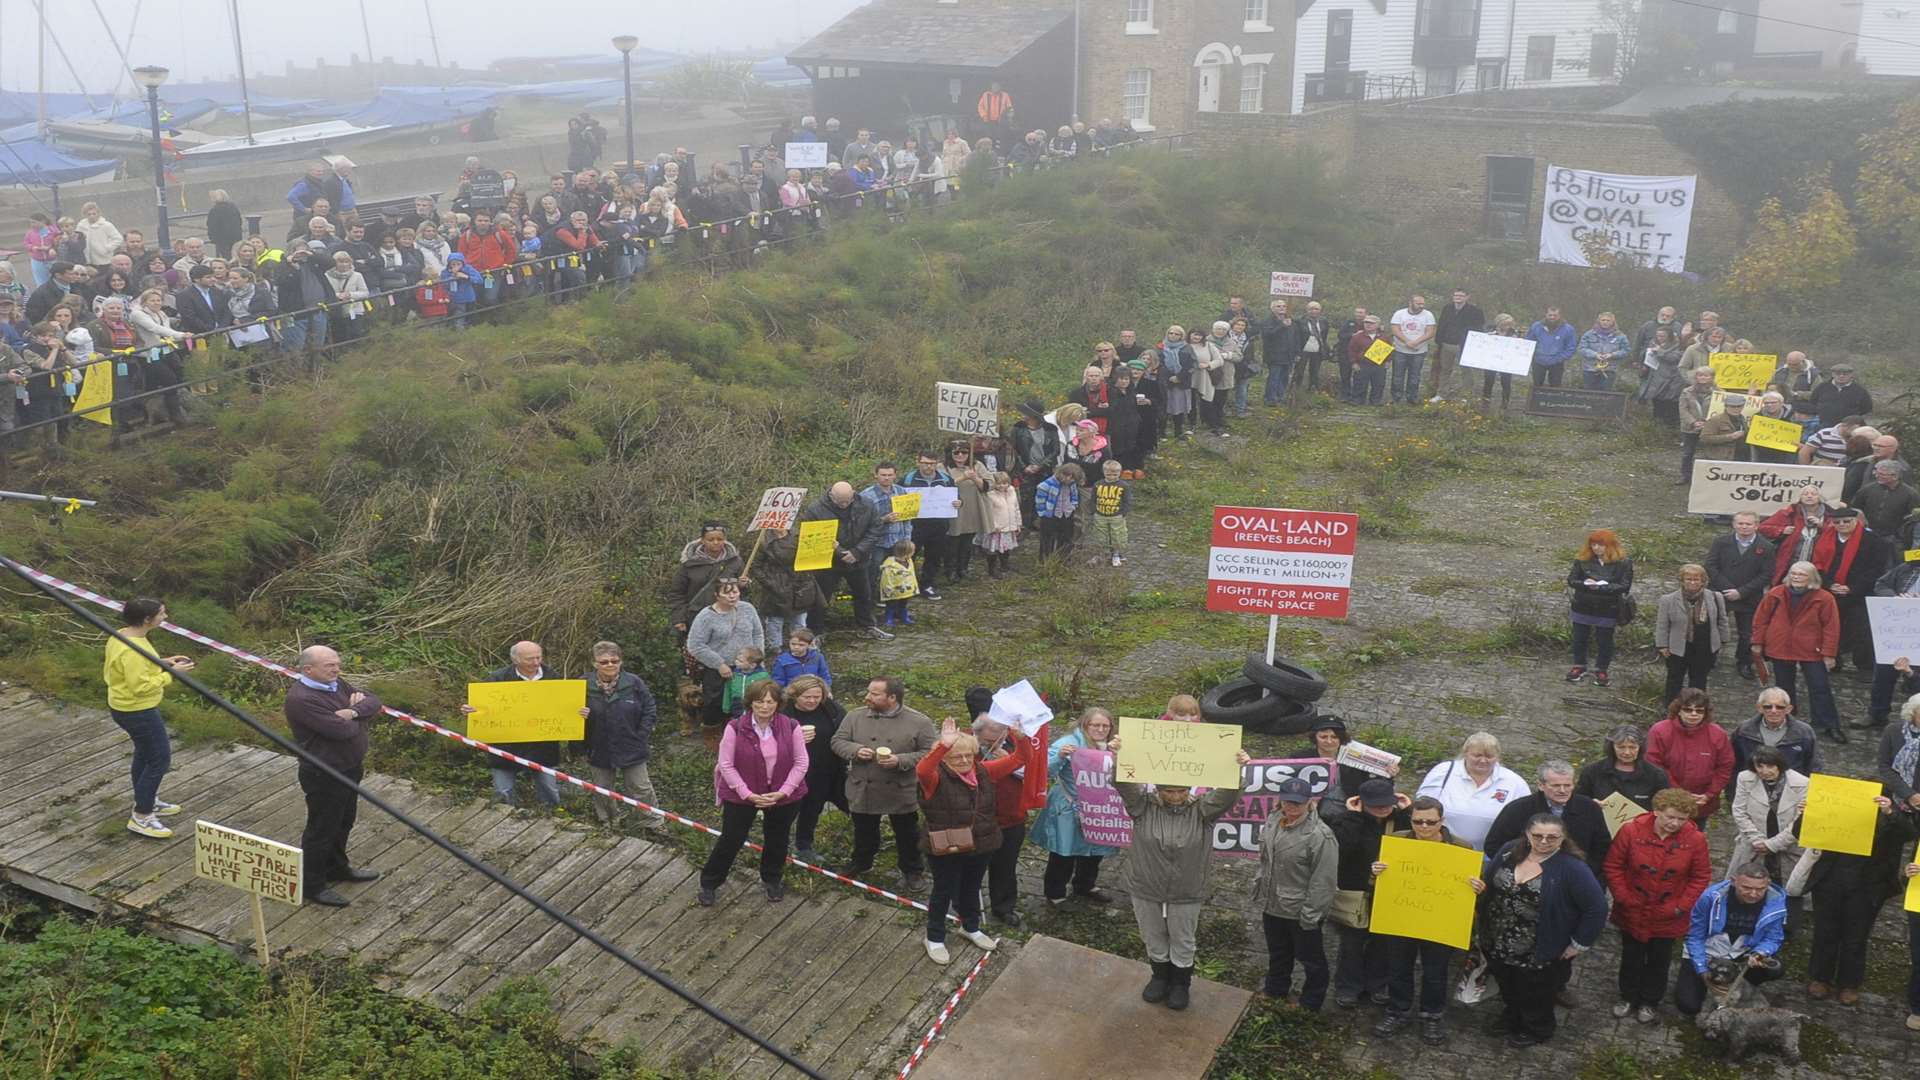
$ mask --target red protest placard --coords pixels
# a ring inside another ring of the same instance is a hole
[[[1215,507],[1209,559],[1207,609],[1252,614],[1344,618],[1348,612],[1358,521],[1355,514],[1270,508]]]

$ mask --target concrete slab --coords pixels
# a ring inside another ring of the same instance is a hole
[[[915,1080],[971,1080],[1004,1072],[1010,1062],[1022,1063],[1023,1071],[1052,1080],[1111,1080],[1120,1061],[1123,1074],[1167,1080],[1202,1077],[1249,1002],[1248,991],[1196,978],[1191,987],[1191,1006],[1182,1013],[1140,1001],[1139,991],[1151,975],[1146,965],[1042,935],[1027,941],[1013,961],[954,1022],[917,1072]]]

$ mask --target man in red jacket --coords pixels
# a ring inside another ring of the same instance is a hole
[[[516,241],[506,230],[496,227],[489,211],[479,210],[474,213],[472,225],[458,237],[455,247],[465,258],[468,266],[482,273],[482,282],[476,290],[476,307],[490,307],[498,302],[505,268],[515,261],[518,249]]]

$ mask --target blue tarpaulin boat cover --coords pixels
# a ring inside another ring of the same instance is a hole
[[[41,187],[69,183],[113,173],[119,166],[118,160],[86,160],[70,157],[36,139],[7,139],[0,146],[0,185]]]

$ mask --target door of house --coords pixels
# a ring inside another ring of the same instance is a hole
[[[1323,71],[1330,76],[1337,72],[1346,72],[1350,67],[1353,12],[1349,10],[1328,11],[1328,20]]]
[[[1197,111],[1204,113],[1218,113],[1220,106],[1220,88],[1222,68],[1219,63],[1210,61],[1198,66],[1199,80],[1197,102]]]

